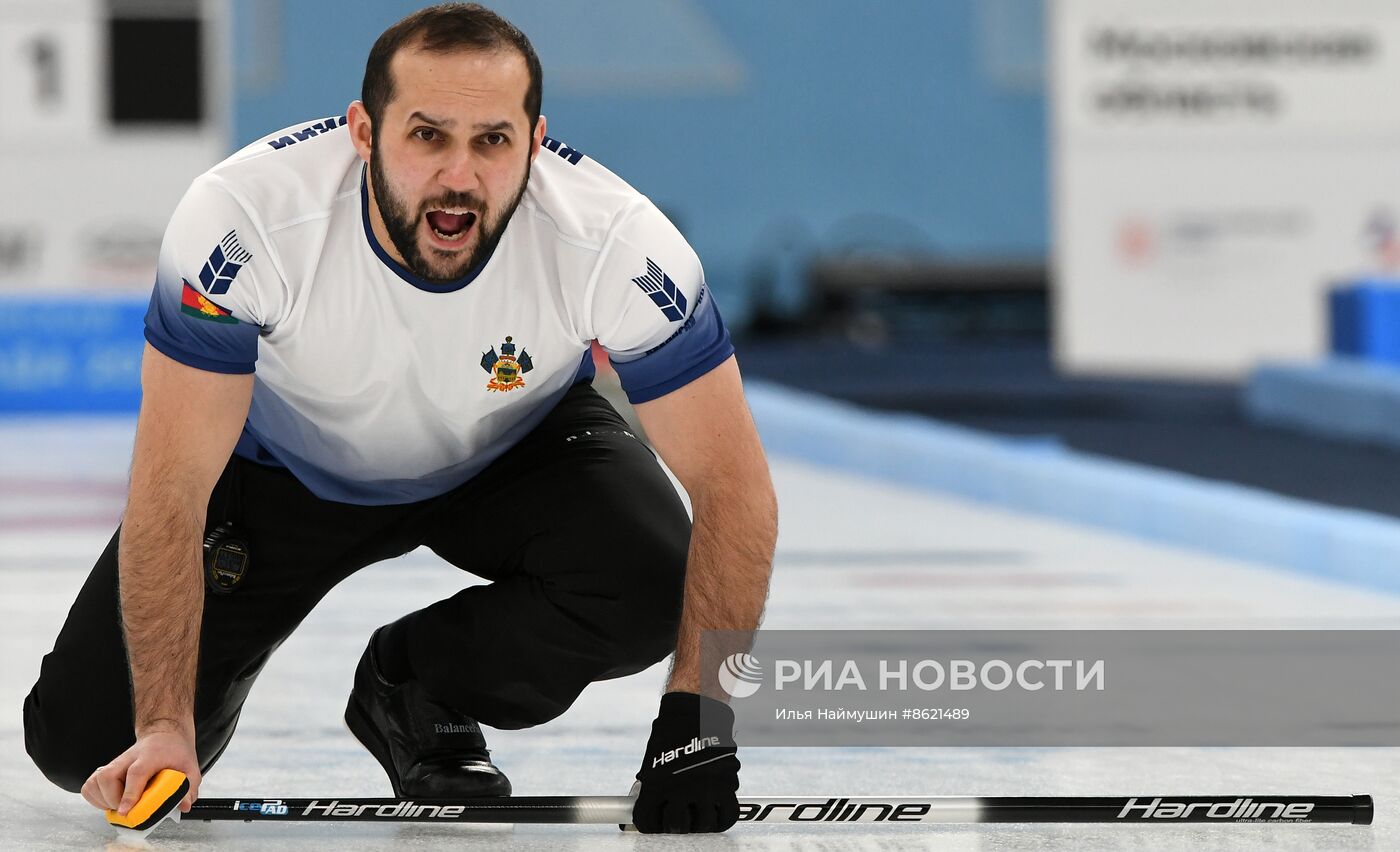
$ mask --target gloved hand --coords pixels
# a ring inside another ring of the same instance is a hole
[[[633,811],[633,824],[643,833],[723,832],[738,820],[738,762],[733,734],[733,712],[726,703],[691,693],[671,692],[663,695],[641,767],[636,776],[641,786]],[[700,719],[702,706],[706,714],[706,736],[701,736]]]

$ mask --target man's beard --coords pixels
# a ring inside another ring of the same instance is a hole
[[[529,163],[517,191],[497,216],[491,216],[484,202],[473,193],[450,192],[424,201],[414,215],[410,214],[406,203],[391,188],[376,144],[371,151],[370,174],[377,206],[389,237],[410,272],[432,284],[446,284],[464,276],[491,255],[522,198],[529,178]],[[477,243],[461,260],[453,263],[452,258],[462,256],[461,252],[451,253],[429,246],[430,252],[436,256],[431,262],[419,248],[419,225],[428,211],[445,208],[470,209],[476,213]]]

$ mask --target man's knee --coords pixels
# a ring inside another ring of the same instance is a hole
[[[77,793],[94,770],[108,762],[126,747],[114,743],[104,744],[97,740],[91,727],[87,730],[69,714],[69,720],[65,721],[59,714],[48,712],[39,702],[37,684],[24,701],[23,716],[26,751],[39,769],[52,783],[69,792]]]
[[[135,742],[130,713],[99,709],[99,697],[91,694],[85,698],[69,698],[64,702],[45,701],[42,677],[24,701],[23,714],[26,751],[43,774],[56,785],[71,792],[78,792],[92,772],[111,761]],[[207,772],[224,752],[234,732],[247,691],[245,687],[196,724],[197,751],[203,772]]]

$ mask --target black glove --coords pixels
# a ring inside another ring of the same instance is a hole
[[[643,833],[723,832],[732,826],[738,819],[738,762],[733,734],[733,712],[726,703],[691,693],[671,692],[663,695],[641,767],[636,776],[641,785],[633,811],[633,824]],[[705,712],[706,731],[701,731],[701,709]]]

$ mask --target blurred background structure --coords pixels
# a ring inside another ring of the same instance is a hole
[[[530,34],[545,65],[545,108],[551,134],[618,172],[664,208],[697,248],[732,326],[758,332],[823,330],[874,342],[911,323],[919,333],[953,324],[1043,333],[1047,225],[1042,5],[1024,0],[919,4],[764,3],[628,0],[586,5],[507,0],[494,6]],[[276,0],[15,0],[0,7],[0,42],[4,48],[1,188],[12,201],[0,215],[0,292],[36,295],[138,293],[146,287],[165,221],[190,179],[224,155],[273,131],[339,113],[358,95],[365,55],[379,31],[421,4],[412,0],[339,3]],[[1007,306],[973,306],[982,317],[969,319],[958,298],[1005,289],[1013,298]],[[9,366],[7,390],[22,387],[22,364]]]

